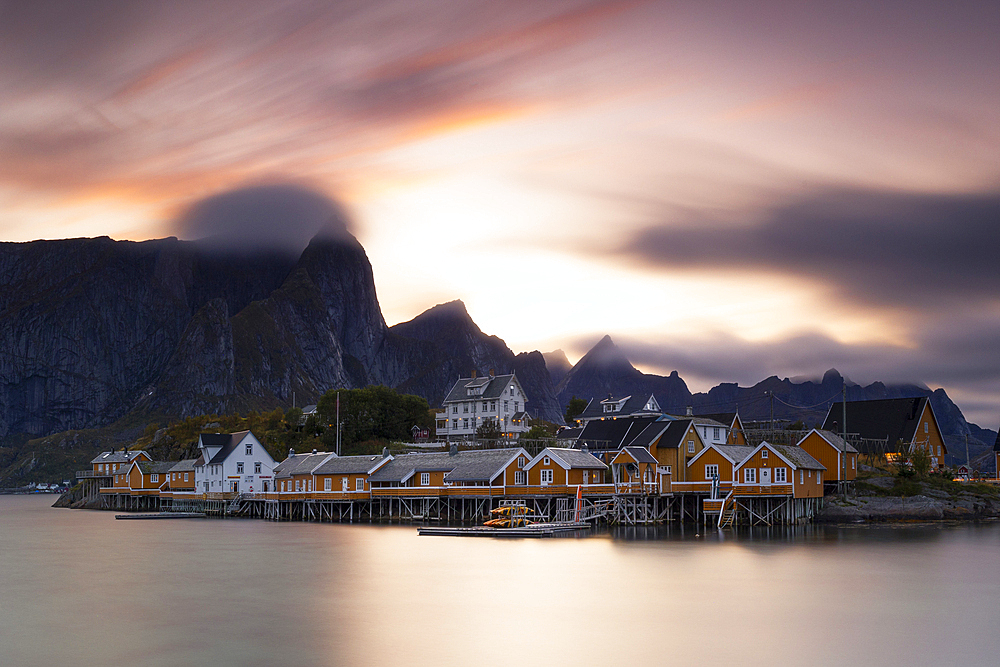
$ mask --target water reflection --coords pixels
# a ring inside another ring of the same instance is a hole
[[[720,531],[689,526],[626,527],[549,539],[516,540],[418,537],[412,527],[283,523],[242,520],[115,522],[111,513],[48,509],[47,500],[0,497],[0,664],[265,665],[607,665],[612,664],[879,665],[996,664],[1000,546],[1000,526],[790,527]]]

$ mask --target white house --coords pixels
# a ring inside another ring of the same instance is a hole
[[[492,421],[498,424],[504,437],[515,438],[529,429],[525,406],[528,400],[515,374],[477,377],[474,372],[472,378],[460,378],[449,392],[444,402],[444,410],[436,416],[437,436],[446,440],[469,439],[475,436],[477,429],[485,423]]]
[[[273,471],[276,463],[256,437],[249,430],[230,434],[201,434],[199,441],[199,450],[201,455],[194,465],[196,487],[198,491],[206,493],[239,492],[266,492],[273,489]]]

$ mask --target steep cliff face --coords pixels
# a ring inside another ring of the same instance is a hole
[[[403,390],[427,397],[432,405],[439,405],[448,391],[459,377],[468,377],[474,369],[481,374],[492,370],[499,374],[515,372],[528,396],[527,410],[534,416],[561,423],[560,411],[548,373],[540,353],[523,354],[516,357],[500,338],[483,333],[472,319],[461,301],[453,301],[431,308],[412,320],[394,326],[389,330],[400,338],[421,342],[427,345],[411,376],[402,386]]]
[[[685,383],[675,371],[669,376],[645,374],[633,367],[623,352],[617,347],[609,336],[605,336],[565,375],[557,388],[559,403],[565,406],[573,396],[587,400],[594,398],[601,399],[610,394],[617,396],[642,394],[655,396],[662,409],[683,414],[683,410],[690,405],[691,394]]]

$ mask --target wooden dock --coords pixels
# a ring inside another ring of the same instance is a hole
[[[162,519],[206,518],[206,514],[197,512],[158,512],[160,513],[130,514],[121,514],[115,515],[115,519],[132,519],[139,520]]]
[[[418,535],[455,536],[468,537],[550,537],[556,534],[590,529],[590,524],[585,522],[561,522],[557,523],[541,523],[509,528],[498,528],[489,526],[455,527],[425,526],[418,528]]]

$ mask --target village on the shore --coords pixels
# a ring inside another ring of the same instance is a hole
[[[947,449],[930,401],[924,397],[833,403],[821,428],[793,431],[743,424],[738,413],[674,415],[663,412],[653,395],[593,397],[571,426],[545,441],[523,439],[531,419],[526,408],[528,398],[515,375],[473,375],[456,381],[437,414],[435,434],[414,426],[414,449],[433,450],[344,456],[335,451],[289,452],[284,461],[275,461],[252,431],[200,434],[197,458],[155,462],[145,450],[106,450],[91,461],[91,469],[77,472],[84,498],[99,499],[98,507],[117,510],[187,512],[281,520],[475,523],[502,506],[519,506],[551,521],[599,520],[628,525],[686,521],[722,527],[734,525],[787,525],[810,521],[832,495],[849,493],[863,464],[913,458],[932,470],[943,468]],[[496,425],[501,438],[484,445],[475,438],[484,422]],[[1000,460],[1000,440],[993,454]]]

